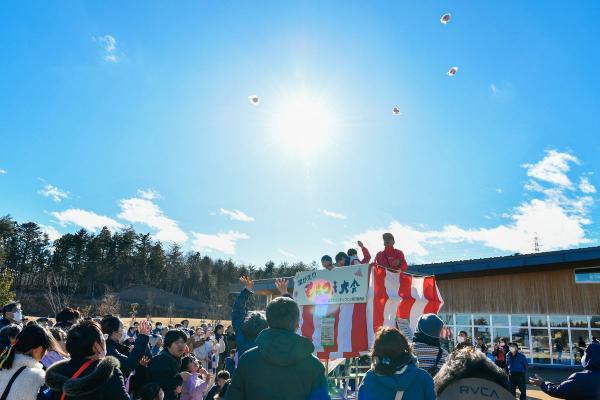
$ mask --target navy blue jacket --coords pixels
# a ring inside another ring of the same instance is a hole
[[[149,336],[140,334],[135,341],[133,350],[131,352],[128,347],[115,342],[110,339],[106,341],[106,346],[107,354],[116,358],[120,364],[120,369],[126,380],[129,375],[136,367],[146,352],[148,347]]]
[[[584,371],[570,375],[567,380],[559,384],[554,384],[550,382],[544,382],[541,386],[542,391],[553,397],[570,400],[572,399],[585,400],[595,400],[600,399],[600,344],[592,344],[588,346],[582,362]]]
[[[248,310],[248,303],[253,293],[247,289],[245,287],[235,300],[232,310],[232,325],[236,334],[236,341],[238,358],[241,357],[244,352],[256,346],[254,340],[250,340],[244,336],[242,329]]]
[[[528,362],[526,357],[521,352],[517,352],[515,356],[509,352],[506,356],[506,360],[509,372],[509,374],[516,373],[526,373],[528,368]]]

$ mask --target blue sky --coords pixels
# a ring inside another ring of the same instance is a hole
[[[599,240],[595,189],[600,171],[599,147],[600,59],[595,38],[600,37],[600,6],[592,2],[410,2],[400,1],[365,4],[357,2],[182,2],[175,6],[159,2],[62,2],[30,4],[14,2],[0,9],[0,49],[0,214],[10,214],[19,221],[36,220],[53,236],[79,229],[129,225],[210,255],[261,265],[267,260],[308,262],[347,248],[360,237],[374,252],[379,249],[381,232],[392,230],[411,263],[458,259],[532,251],[536,232],[543,250],[597,245]],[[453,14],[449,25],[439,23],[444,12]],[[258,107],[249,103],[250,94],[261,97]],[[452,65],[460,68],[455,77],[445,75]],[[391,115],[395,105],[403,115]]]

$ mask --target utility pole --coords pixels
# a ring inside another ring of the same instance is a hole
[[[538,253],[540,252],[540,248],[539,239],[537,232],[535,232],[534,241],[534,252]]]

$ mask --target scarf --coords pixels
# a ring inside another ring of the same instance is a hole
[[[417,331],[414,335],[413,338],[413,342],[416,342],[423,343],[430,346],[436,347],[440,348],[440,339],[436,338],[426,335],[421,332]]]

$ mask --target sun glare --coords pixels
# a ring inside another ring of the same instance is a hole
[[[336,129],[336,122],[332,112],[322,99],[312,99],[306,96],[299,96],[282,102],[282,108],[273,114],[273,134],[275,141],[289,153],[298,155],[304,158],[311,158],[317,155],[319,151],[326,148],[331,141]]]

